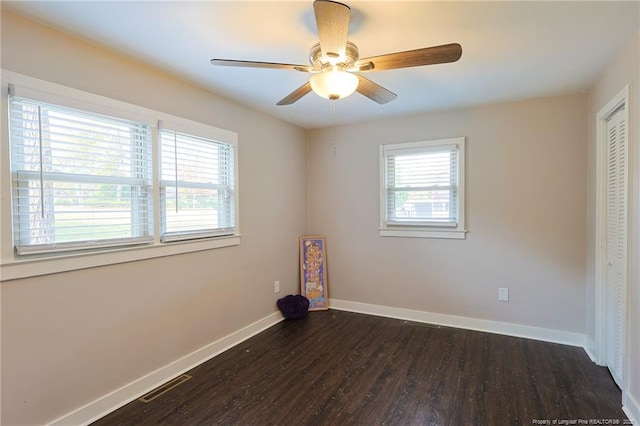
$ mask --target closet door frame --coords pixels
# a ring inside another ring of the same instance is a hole
[[[630,248],[630,237],[631,177],[632,157],[629,134],[630,125],[629,120],[629,86],[627,85],[605,106],[598,112],[596,120],[596,223],[595,242],[596,253],[595,266],[595,359],[596,363],[603,366],[607,366],[607,250],[607,179],[608,145],[607,122],[620,108],[624,107],[623,118],[627,129],[625,141],[625,147],[626,157],[625,161],[626,211],[626,246],[625,285],[628,305],[630,267],[631,263],[629,258]],[[626,352],[629,326],[628,321],[628,306],[625,306],[625,329],[622,358],[621,385],[623,392],[628,383],[628,358]]]

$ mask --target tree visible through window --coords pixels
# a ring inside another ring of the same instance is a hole
[[[149,125],[90,113],[20,98],[11,97],[10,104],[11,167],[13,184],[14,230],[16,247],[19,254],[75,249],[104,245],[138,243],[151,240],[150,218],[151,178],[151,134]]]
[[[10,97],[10,138],[11,160],[13,241],[17,255],[30,255],[148,244],[226,236],[237,236],[236,133],[168,115],[161,115],[162,121],[147,111],[113,110],[123,117],[139,117],[142,121],[115,117],[23,97],[12,93]],[[64,103],[76,104],[75,100],[62,99]],[[36,99],[48,96],[36,91]]]
[[[238,133],[225,129],[7,71],[2,77],[7,92],[8,119],[6,128],[10,166],[3,169],[2,181],[11,184],[11,198],[2,203],[3,216],[11,219],[3,222],[3,257],[10,263],[9,276],[18,278],[122,262],[239,245],[237,162]]]

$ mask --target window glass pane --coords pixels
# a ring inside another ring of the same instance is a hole
[[[394,173],[395,186],[400,187],[411,187],[449,186],[452,182],[451,169],[452,151],[446,151],[444,152],[429,152],[420,154],[396,156],[392,157],[396,162],[391,166]]]
[[[386,222],[392,224],[422,225],[427,224],[437,225],[439,223],[457,223],[457,150],[453,147],[443,147],[439,150],[425,143],[424,149],[414,148],[408,153],[390,150],[386,155]]]
[[[452,191],[393,191],[390,196],[394,197],[393,204],[394,206],[393,219],[398,220],[423,220],[448,221],[455,217],[453,208],[455,204],[452,200]]]
[[[28,240],[29,244],[56,244],[69,242],[123,238],[127,238],[139,234],[131,219],[134,208],[133,201],[141,188],[127,185],[80,183],[48,180],[45,184],[44,192],[45,208],[43,213],[40,205],[41,195],[39,181],[29,180],[24,190],[19,191],[24,200],[21,204],[18,220],[23,216],[29,219],[28,226],[22,227],[26,234],[20,236],[21,240]]]
[[[219,203],[218,198],[218,191],[204,188],[178,188],[178,205],[176,209],[176,186],[166,186],[166,232],[188,232],[198,230],[216,229],[220,227],[217,211]]]
[[[19,253],[42,252],[90,247],[105,244],[97,242],[113,240],[113,245],[122,245],[124,240],[138,241],[147,240],[151,233],[150,210],[151,167],[150,158],[150,129],[147,125],[14,97],[10,104],[11,167],[13,180],[14,229],[15,243]]]
[[[232,234],[235,227],[234,168],[234,146],[179,133],[168,130],[161,130],[161,175],[162,233],[163,240],[194,238],[213,235]]]

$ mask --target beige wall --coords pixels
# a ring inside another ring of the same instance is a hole
[[[577,94],[528,101],[391,119],[340,127],[335,130],[335,156],[329,128],[308,132],[307,163],[308,232],[327,235],[330,297],[335,299],[525,325],[579,333],[584,333],[586,182],[586,94]],[[466,214],[468,234],[466,240],[456,240],[379,237],[379,144],[466,136]],[[497,301],[499,287],[510,288],[510,302]]]
[[[629,272],[628,303],[628,341],[627,354],[629,370],[627,380],[628,387],[623,397],[634,399],[635,403],[628,399],[625,405],[634,404],[636,416],[640,415],[640,265],[639,261],[640,251],[640,223],[638,215],[640,211],[640,138],[639,124],[640,76],[640,33],[636,33],[612,60],[609,65],[589,92],[588,124],[589,128],[588,186],[590,196],[588,202],[587,243],[588,251],[587,274],[587,334],[592,346],[596,340],[595,305],[595,204],[596,182],[596,116],[603,107],[627,85],[630,85],[629,134],[629,143],[631,158],[631,179],[629,189],[630,198],[629,247],[628,258],[631,264]]]
[[[595,112],[627,83],[633,83],[632,103],[638,104],[638,37],[634,38],[587,95],[579,94],[385,120],[336,128],[334,151],[329,128],[306,132],[300,129],[244,107],[140,63],[3,11],[2,16],[2,68],[239,132],[241,246],[6,282],[1,284],[2,382],[2,424],[39,424],[58,417],[275,311],[274,280],[281,280],[281,295],[298,292],[297,237],[303,233],[327,235],[331,298],[588,334],[593,339],[593,196],[594,136]],[[466,194],[468,239],[464,240],[379,238],[378,146],[383,143],[418,141],[459,136],[467,136]],[[631,315],[635,325],[640,324],[639,222],[633,220]],[[636,401],[640,399],[640,329],[631,329],[631,391]],[[636,124],[632,126],[635,188],[640,178],[640,143]],[[497,288],[510,287],[511,302],[497,302]],[[638,200],[634,193],[632,218],[637,216]]]
[[[231,130],[239,134],[240,227],[242,235],[240,246],[7,282],[2,282],[2,424],[40,424],[58,417],[146,374],[276,311],[275,302],[278,296],[298,292],[298,238],[305,230],[305,138],[303,130],[221,98],[209,92],[117,54],[34,23],[7,11],[2,12],[2,65],[6,69]],[[281,281],[281,295],[273,294],[274,280]]]

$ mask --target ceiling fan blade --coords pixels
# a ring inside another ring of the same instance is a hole
[[[388,54],[362,59],[356,62],[355,67],[371,62],[375,65],[371,71],[395,69],[453,62],[461,58],[462,50],[461,44],[455,43],[444,45]]]
[[[326,0],[316,0],[313,4],[321,50],[323,55],[330,58],[345,58],[350,16],[350,10],[349,6],[338,2]]]
[[[360,61],[352,67],[349,68],[344,71],[346,71],[354,73],[357,72],[365,72],[372,71],[374,70],[374,66],[373,62],[366,62]]]
[[[378,103],[379,104],[385,104],[395,99],[397,96],[396,94],[373,82],[360,75],[357,75],[359,82],[358,86],[356,90],[361,94]]]
[[[211,65],[223,66],[242,67],[260,68],[277,69],[281,69],[294,70],[304,72],[312,72],[312,67],[305,65],[287,64],[270,62],[248,61],[243,60],[239,60],[219,59],[215,58],[210,60]]]
[[[307,82],[295,90],[277,103],[278,106],[289,105],[294,103],[300,99],[304,96],[312,91],[311,84]]]

